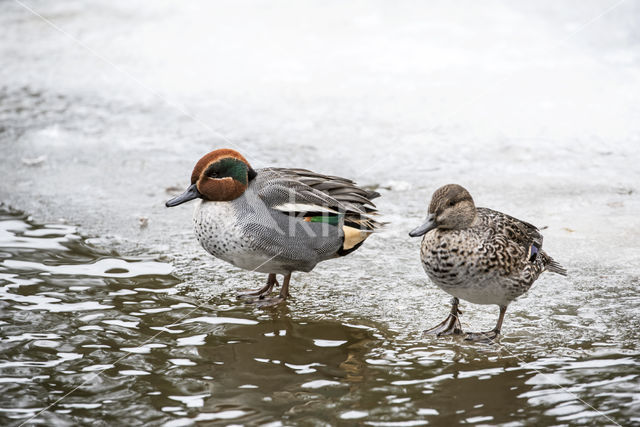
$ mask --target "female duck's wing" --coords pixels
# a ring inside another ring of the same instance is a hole
[[[538,228],[531,224],[506,214],[486,208],[478,208],[478,213],[483,225],[493,230],[494,241],[505,248],[512,247],[512,251],[521,252],[526,256],[526,260],[530,263],[539,264],[541,268],[564,275],[566,275],[566,270],[552,258],[542,250],[543,237]]]
[[[539,250],[542,247],[543,237],[540,233],[538,228],[529,223],[500,212],[486,208],[478,208],[478,213],[480,218],[484,225],[493,229],[500,235],[519,244],[524,248],[528,249],[532,244],[536,245]]]

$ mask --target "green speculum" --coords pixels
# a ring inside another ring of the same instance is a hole
[[[324,215],[322,216],[308,216],[304,218],[307,222],[326,223],[332,225],[338,225],[339,223],[339,215]]]

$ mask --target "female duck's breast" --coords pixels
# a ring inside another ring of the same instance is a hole
[[[466,231],[457,232],[436,230],[425,235],[421,251],[422,264],[425,271],[431,280],[443,290],[456,297],[478,304],[503,304],[513,299],[510,279],[501,275],[499,270],[488,265],[488,257],[483,248],[482,236]]]

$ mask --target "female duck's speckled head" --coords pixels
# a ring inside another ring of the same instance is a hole
[[[435,191],[433,195],[430,203],[426,222],[409,233],[410,237],[415,237],[423,235],[434,228],[447,229],[462,229],[471,226],[476,217],[476,208],[473,199],[467,190],[461,186],[456,184],[448,184]]]
[[[166,206],[172,207],[196,198],[200,198],[210,201],[231,201],[241,196],[246,190],[250,182],[257,174],[243,156],[235,150],[229,149],[218,149],[207,154],[198,161],[193,170],[191,177],[191,186],[181,195],[166,202]]]

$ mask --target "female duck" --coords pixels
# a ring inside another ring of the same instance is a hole
[[[310,272],[318,262],[349,254],[361,246],[365,239],[382,225],[373,218],[376,213],[375,205],[370,201],[380,194],[362,189],[348,179],[318,174],[304,169],[268,168],[254,170],[241,154],[231,149],[220,149],[208,153],[197,162],[191,176],[191,184],[183,194],[166,202],[166,207],[173,207],[193,199],[200,199],[194,213],[195,233],[202,247],[214,256],[241,268],[269,274],[265,287],[243,295],[256,297],[269,303],[278,303],[289,297],[289,282],[293,271]],[[278,298],[265,300],[277,284],[276,274],[283,274],[284,280]]]
[[[564,275],[567,271],[542,250],[542,236],[535,226],[502,213],[486,208],[476,208],[473,199],[466,189],[456,184],[448,184],[435,191],[429,206],[426,222],[409,233],[411,237],[423,236],[421,248],[421,258],[424,269],[431,280],[439,287],[453,296],[451,312],[447,319],[437,326],[424,332],[437,335],[462,334],[462,330],[458,317],[462,313],[458,310],[459,298],[478,304],[496,304],[501,308],[496,328],[488,332],[467,334],[467,339],[494,339],[500,332],[507,306],[518,297],[526,292],[544,270]]]

